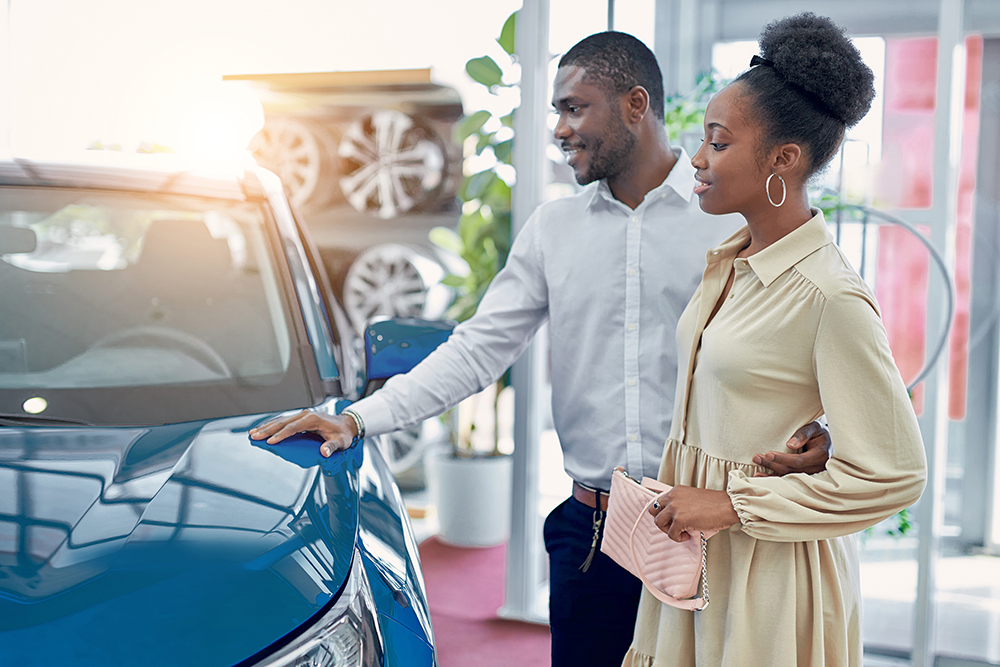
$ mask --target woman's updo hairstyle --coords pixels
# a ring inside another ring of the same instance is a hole
[[[750,68],[735,80],[743,84],[754,105],[752,116],[763,127],[761,153],[783,143],[796,143],[804,148],[810,161],[807,177],[816,173],[834,156],[840,145],[846,128],[855,125],[868,112],[875,94],[872,72],[843,30],[828,18],[807,12],[768,23],[758,39],[762,57],[755,57]]]

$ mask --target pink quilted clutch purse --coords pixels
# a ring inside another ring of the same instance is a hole
[[[656,598],[666,604],[682,609],[701,610],[709,605],[709,592],[705,564],[707,541],[714,533],[700,533],[700,537],[676,543],[655,524],[654,518],[648,511],[654,500],[672,487],[645,477],[640,484],[626,474],[622,467],[617,467],[613,472],[603,539],[600,549],[623,567],[639,578]],[[702,584],[702,598],[695,598],[700,580]]]

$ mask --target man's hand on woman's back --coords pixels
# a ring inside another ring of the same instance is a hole
[[[832,444],[829,431],[816,420],[798,429],[786,445],[790,449],[797,450],[797,454],[771,451],[754,455],[753,462],[768,471],[754,474],[759,477],[797,473],[815,474],[824,470],[832,452]]]

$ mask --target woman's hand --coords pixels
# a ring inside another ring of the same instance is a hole
[[[340,415],[327,417],[308,410],[304,411],[290,417],[278,418],[249,431],[250,437],[255,440],[267,439],[267,444],[275,444],[294,434],[307,431],[317,433],[325,439],[319,450],[324,457],[329,457],[333,452],[348,449],[357,433],[357,426],[352,418]]]
[[[648,511],[654,516],[657,526],[675,541],[682,542],[691,538],[691,533],[725,530],[739,522],[739,518],[728,494],[724,491],[701,489],[685,486],[675,486],[669,491],[661,494]]]

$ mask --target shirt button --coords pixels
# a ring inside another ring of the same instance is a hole
[[[634,386],[636,384],[636,380],[634,378],[630,378],[628,381],[628,385],[630,386]]]
[[[717,250],[712,250],[711,253],[713,255],[718,255],[719,253],[719,251]]]
[[[636,441],[637,439],[637,435],[633,434],[629,436],[630,441]]]
[[[631,222],[635,223],[638,222],[638,217],[636,216],[632,216],[631,221]]]
[[[631,276],[635,276],[637,272],[636,271],[635,269],[631,269],[628,271],[628,275]]]
[[[634,324],[629,324],[628,326],[628,330],[630,331],[634,331],[636,329],[636,325]]]
[[[731,299],[734,298],[735,295],[734,292],[732,292],[729,294],[729,298]]]

